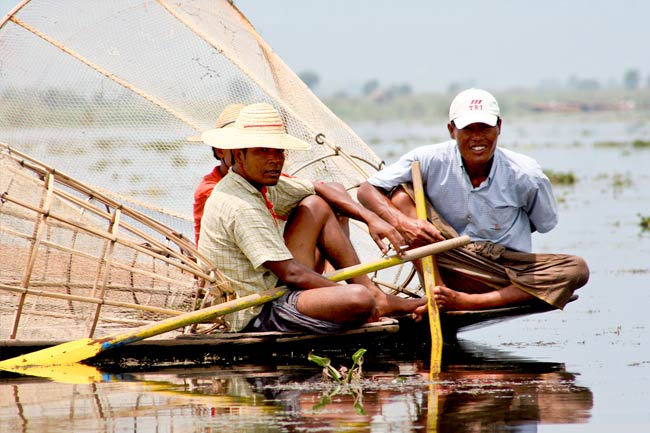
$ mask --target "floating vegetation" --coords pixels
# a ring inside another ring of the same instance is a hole
[[[177,142],[155,141],[149,141],[151,142],[144,143],[141,147],[145,150],[149,150],[158,152],[162,153],[166,153],[170,151],[176,151],[182,147],[181,143]]]
[[[352,356],[353,365],[349,369],[343,365],[338,369],[333,367],[329,358],[317,356],[312,353],[308,354],[308,360],[313,362],[323,368],[323,378],[333,380],[338,383],[347,384],[360,381],[362,374],[363,355],[368,351],[362,348],[356,351]]]
[[[48,153],[52,155],[60,156],[71,155],[75,155],[77,156],[85,154],[87,150],[84,146],[76,145],[71,144],[66,146],[52,146],[48,147]]]
[[[106,139],[100,139],[95,142],[96,147],[101,148],[99,149],[107,150],[111,149],[115,147],[116,143],[114,140]]]
[[[550,180],[552,184],[557,185],[562,185],[566,186],[569,185],[573,185],[577,182],[577,178],[573,172],[558,172],[550,170],[543,171]]]
[[[609,140],[607,141],[603,141],[595,142],[593,146],[597,148],[618,148],[623,147],[627,144],[624,142]]]
[[[111,162],[110,160],[106,159],[101,159],[97,161],[90,165],[89,170],[92,172],[96,171],[97,172],[104,172],[110,166]]]
[[[650,216],[645,216],[639,213],[640,214],[637,214],[640,220],[639,223],[640,228],[641,227],[642,232],[650,231]]]
[[[609,140],[603,141],[595,142],[593,146],[597,148],[624,148],[629,146],[630,142],[624,141],[620,141]],[[650,149],[650,140],[635,139],[631,143],[631,147],[634,149]]]
[[[650,149],[650,140],[645,140],[637,139],[632,142],[632,147],[635,148],[639,149],[642,148],[646,148]]]
[[[144,180],[144,176],[140,174],[134,174],[130,176],[129,181],[132,184],[138,184],[143,182]]]
[[[183,167],[187,166],[189,162],[187,158],[183,156],[179,155],[174,155],[172,159],[172,165],[175,167]]]
[[[619,190],[625,187],[628,187],[632,185],[632,181],[630,176],[629,173],[624,175],[619,173],[618,173],[613,176],[612,181],[612,185],[614,188]]]
[[[362,348],[355,352],[352,356],[353,365],[349,368],[342,366],[338,369],[333,367],[329,358],[317,356],[312,353],[308,354],[308,359],[323,368],[323,379],[335,382],[335,387],[323,394],[318,404],[312,407],[313,411],[322,409],[332,402],[332,397],[342,393],[351,394],[354,398],[354,410],[357,415],[367,415],[363,403],[363,394],[360,386],[362,375],[363,356],[367,350]]]

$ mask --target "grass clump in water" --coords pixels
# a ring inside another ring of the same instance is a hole
[[[632,142],[632,147],[638,149],[640,149],[645,148],[650,149],[650,140],[645,140],[637,139]]]
[[[569,186],[573,185],[577,182],[577,178],[573,172],[557,172],[550,170],[543,171],[550,180],[552,184],[556,185],[560,185]]]
[[[645,216],[639,213],[638,216],[640,218],[639,225],[641,228],[642,232],[650,231],[650,216]]]

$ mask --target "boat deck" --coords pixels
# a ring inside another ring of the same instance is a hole
[[[87,363],[105,367],[133,368],[138,366],[192,364],[230,363],[256,359],[265,360],[301,357],[312,351],[322,354],[338,354],[356,350],[362,347],[378,352],[390,351],[393,357],[403,353],[427,355],[429,348],[429,327],[426,320],[416,323],[409,317],[390,319],[365,325],[339,334],[330,335],[273,332],[251,333],[189,334],[169,339],[157,339],[145,340],[102,353]],[[481,327],[519,317],[551,311],[552,307],[540,302],[490,310],[441,312],[441,322],[445,344],[454,344],[458,332]],[[0,342],[0,360],[9,358],[65,342],[6,340]],[[571,301],[578,299],[575,294]]]

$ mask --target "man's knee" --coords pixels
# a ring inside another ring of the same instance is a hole
[[[347,286],[346,296],[345,297],[350,316],[362,318],[362,319],[369,318],[372,314],[376,306],[376,302],[374,297],[370,291],[365,287],[359,284],[351,284]]]
[[[584,259],[580,257],[576,256],[571,256],[573,263],[573,272],[571,276],[571,282],[575,287],[577,289],[583,286],[588,282],[590,273],[588,266]]]
[[[329,205],[324,199],[317,195],[310,195],[302,200],[299,205],[310,210],[314,214],[318,215],[323,214],[332,213],[333,211]]]

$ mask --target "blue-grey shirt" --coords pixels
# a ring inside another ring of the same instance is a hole
[[[537,231],[544,233],[554,228],[558,221],[556,205],[550,182],[537,162],[530,157],[497,147],[489,176],[479,187],[473,187],[462,163],[461,155],[454,140],[438,144],[419,147],[405,154],[396,162],[368,179],[369,183],[388,191],[404,182],[412,182],[411,163],[416,160],[420,161],[424,187],[430,201],[442,217],[461,235],[468,235],[472,241],[492,241],[515,251],[530,252],[532,247],[531,232],[531,223]]]

